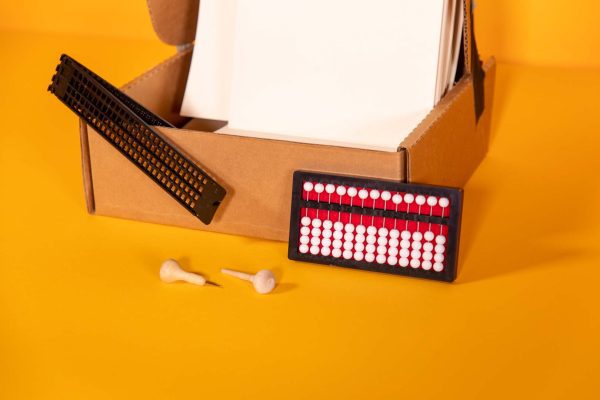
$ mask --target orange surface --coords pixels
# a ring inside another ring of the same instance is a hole
[[[465,188],[460,276],[453,285],[287,261],[285,244],[86,215],[83,199],[76,117],[45,91],[61,51],[69,53],[111,81],[120,85],[173,52],[154,40],[4,32],[0,34],[0,111],[2,119],[0,146],[0,399],[133,399],[203,398],[490,399],[588,399],[600,397],[597,380],[600,369],[600,211],[600,135],[599,109],[600,69],[499,65],[490,153]],[[224,285],[223,289],[161,284],[157,266],[167,257],[179,258],[184,266]],[[270,296],[255,295],[245,283],[219,275],[221,266],[250,270],[273,268],[282,283]]]
[[[474,0],[477,36],[481,53],[488,55],[494,55],[502,62],[536,65],[569,66],[600,66],[600,23],[600,2],[593,0],[570,1],[566,0]],[[155,38],[144,0],[105,0],[101,1],[63,0],[30,0],[26,1],[0,0],[0,30],[17,30],[134,38],[151,40]]]

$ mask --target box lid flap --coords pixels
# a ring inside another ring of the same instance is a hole
[[[199,0],[147,0],[147,3],[153,27],[158,37],[164,42],[168,44],[177,46],[191,43],[194,41],[196,29],[199,6]]]

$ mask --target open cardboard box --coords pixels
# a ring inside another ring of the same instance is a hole
[[[472,53],[474,47],[471,40],[472,28],[470,13],[466,12],[464,75],[457,84],[399,146],[396,153],[235,136],[213,133],[219,126],[183,117],[179,113],[192,54],[198,10],[198,0],[147,0],[153,25],[160,39],[179,48],[177,54],[125,85],[122,89],[140,103],[182,129],[158,128],[191,159],[196,161],[227,189],[227,195],[210,226],[203,225],[82,121],[80,125],[84,183],[88,212],[95,214],[284,241],[288,239],[292,176],[295,169],[459,187],[463,186],[486,154],[488,144],[495,75],[495,62],[492,57],[484,65],[485,78],[482,82],[484,111],[476,119]],[[471,6],[471,0],[465,0],[467,11]]]

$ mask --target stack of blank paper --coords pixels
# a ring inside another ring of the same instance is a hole
[[[218,132],[240,135],[380,150],[395,151],[400,143],[428,113],[453,81],[462,24],[462,2],[453,0],[374,0],[369,2],[348,0],[202,0],[195,50],[181,114],[201,118],[226,120],[229,124]]]

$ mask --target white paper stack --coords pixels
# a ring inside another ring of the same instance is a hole
[[[417,125],[452,84],[456,68],[462,23],[462,0],[374,0],[369,2],[352,0],[202,0],[195,49],[181,114],[194,117],[227,120],[229,125],[218,132],[240,135],[390,151],[395,151],[400,143]]]

